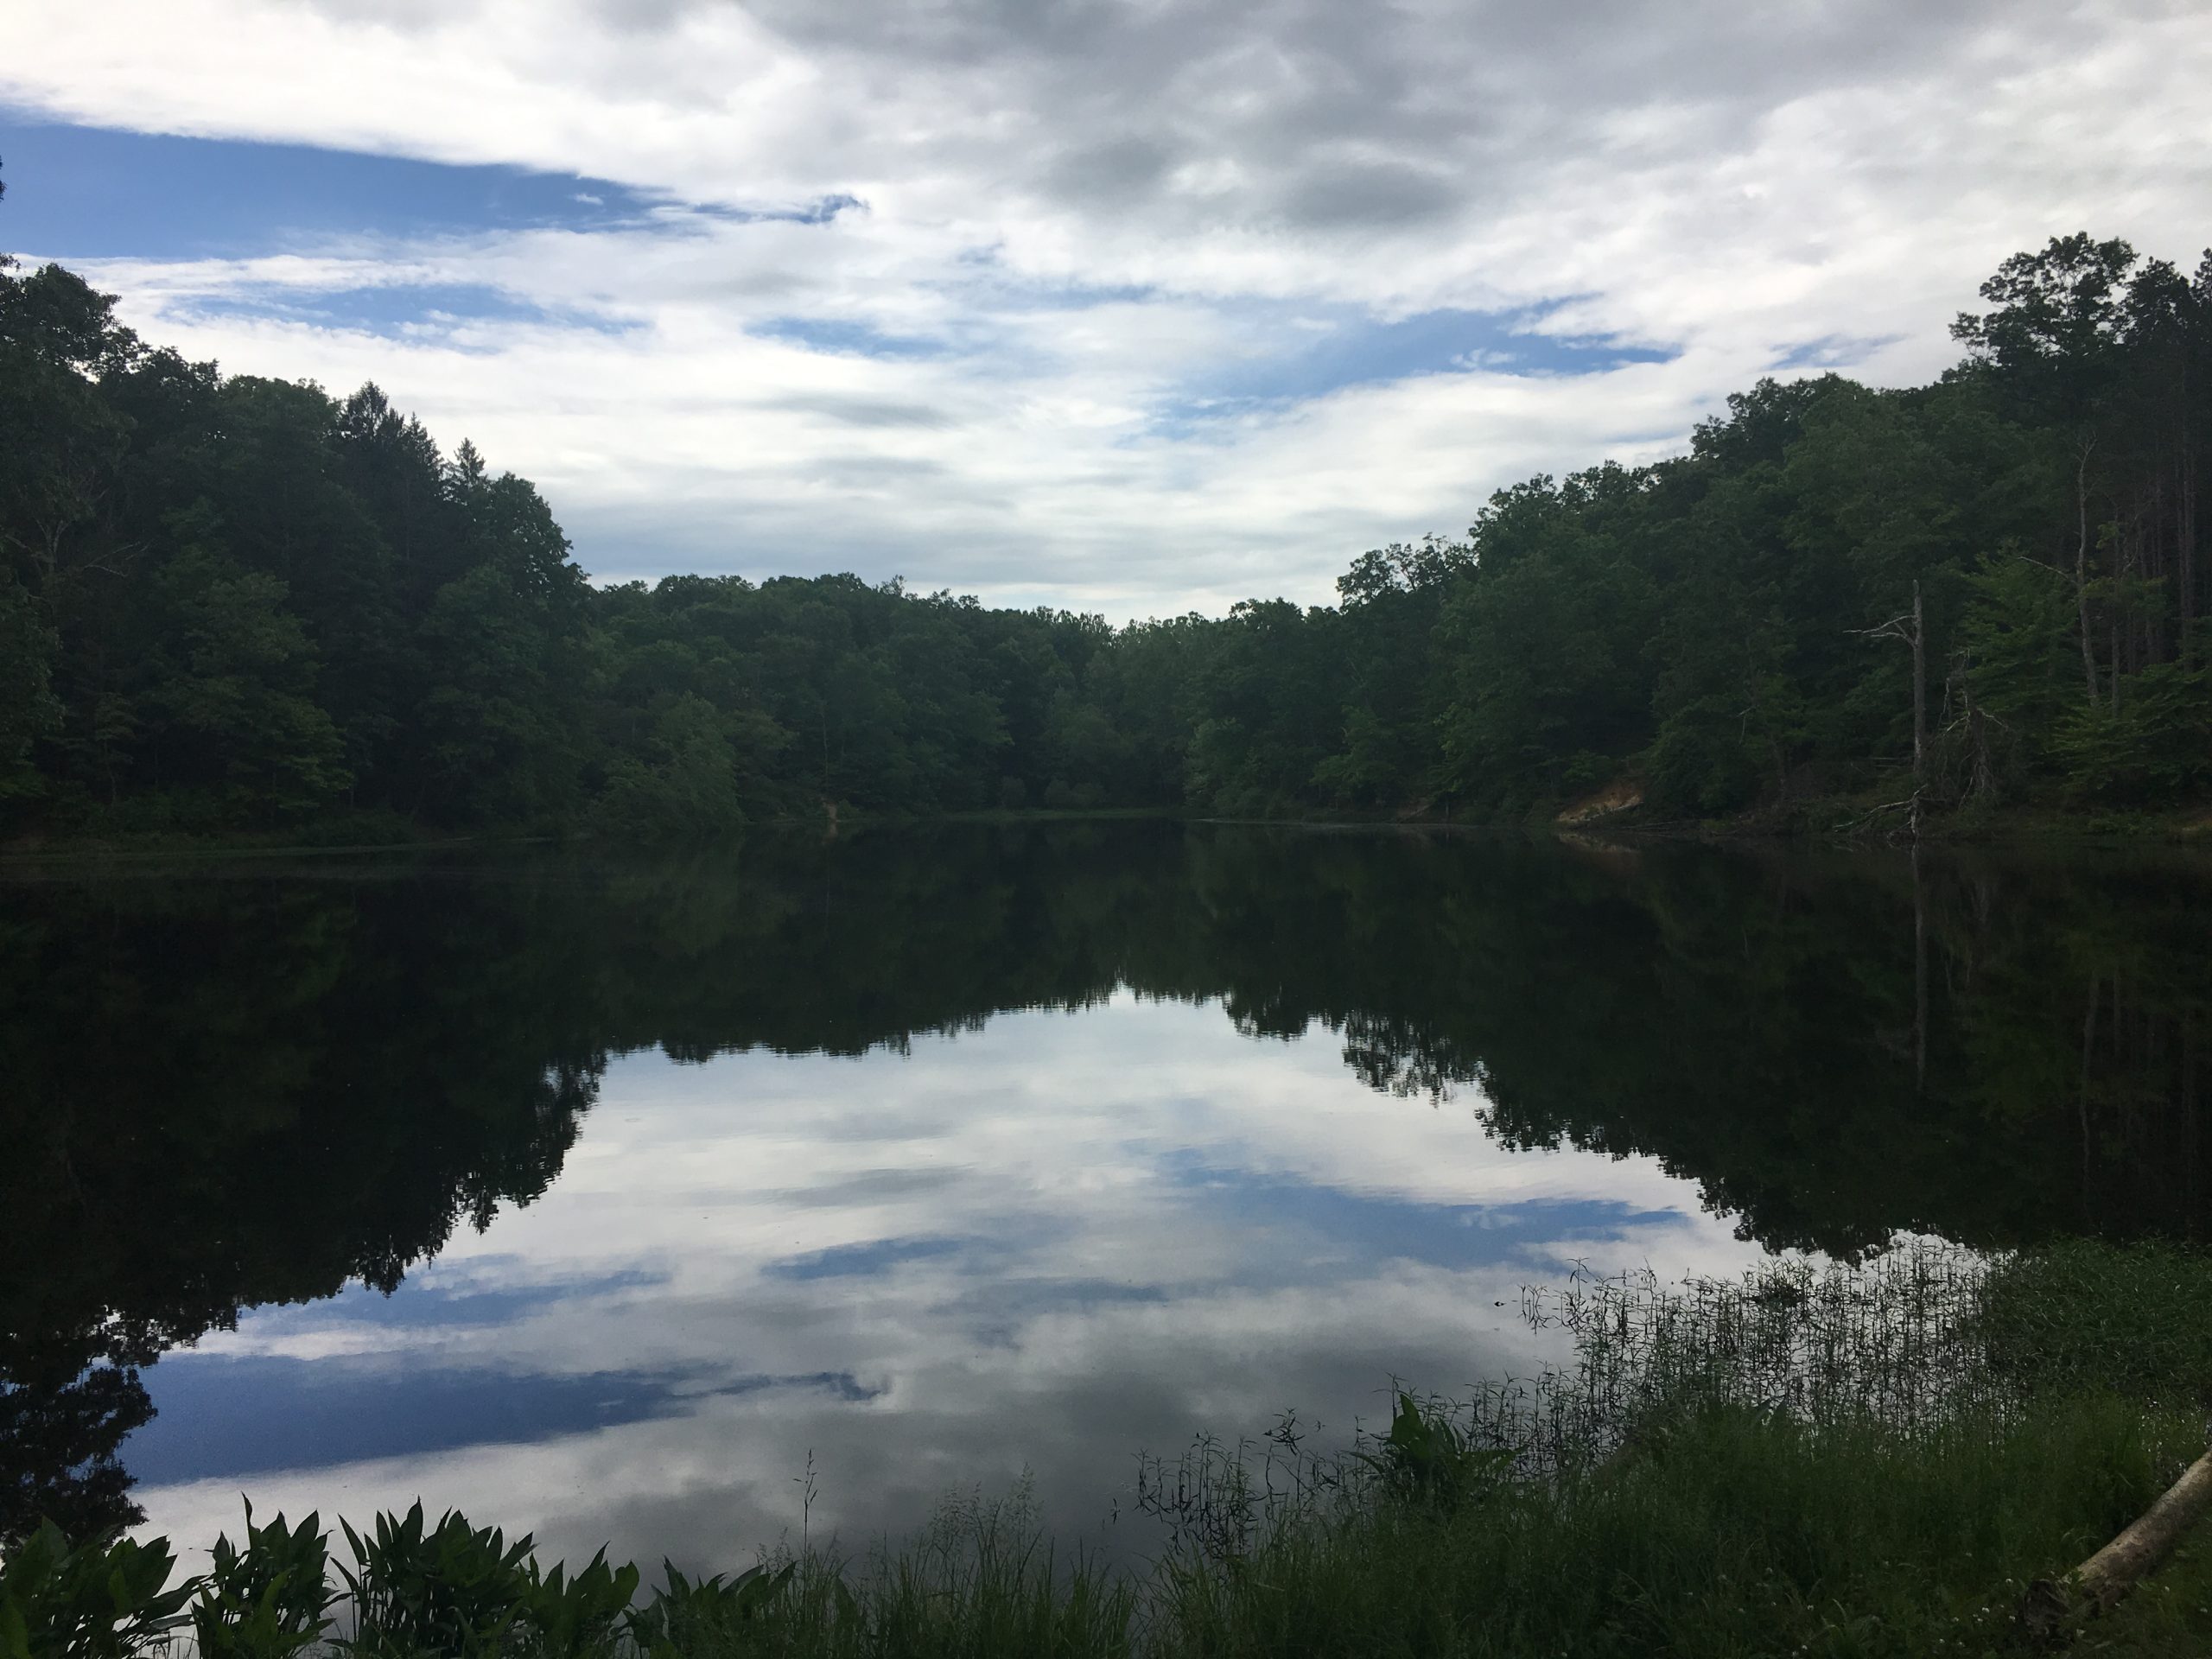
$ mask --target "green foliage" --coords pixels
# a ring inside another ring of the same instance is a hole
[[[60,723],[61,706],[52,692],[53,667],[60,641],[41,616],[33,598],[12,573],[0,569],[0,798],[40,791],[43,783],[29,762],[34,741],[50,734]]]
[[[2159,663],[2132,677],[2118,709],[2102,702],[2073,709],[2056,724],[2049,745],[2070,793],[2081,798],[2111,804],[2139,804],[2184,798],[2212,780],[2212,684],[2203,670]]]
[[[1647,573],[1622,553],[1605,518],[1641,486],[1616,467],[1568,479],[1557,491],[1542,479],[1496,499],[1472,531],[1472,571],[1446,600],[1440,622],[1452,697],[1439,718],[1445,767],[1456,792],[1492,804],[1519,804],[1570,788],[1564,771],[1573,756],[1633,753],[1649,738],[1651,698],[1647,647],[1657,618],[1657,596]]]
[[[138,701],[145,714],[135,739],[158,743],[165,776],[222,791],[233,818],[249,823],[257,814],[296,815],[309,812],[332,801],[347,784],[339,734],[325,711],[313,701],[315,658],[302,624],[285,609],[286,585],[274,577],[246,570],[197,543],[188,545],[161,571],[156,584],[160,641],[146,662],[150,683]]]
[[[74,371],[97,372],[130,365],[140,350],[135,336],[114,321],[115,296],[97,293],[79,276],[51,264],[20,278],[7,273],[12,259],[0,265],[0,341],[37,360]]]
[[[1389,545],[1353,560],[1332,609],[1255,597],[1217,620],[1183,616],[1116,628],[1096,615],[1000,610],[888,582],[683,576],[592,590],[545,501],[464,442],[451,457],[370,385],[339,404],[312,385],[235,376],[144,346],[114,321],[112,301],[56,266],[0,278],[0,829],[225,831],[367,810],[444,829],[580,830],[624,843],[723,839],[748,819],[817,816],[825,802],[882,813],[1177,805],[1245,817],[1332,810],[1544,817],[1600,784],[1629,783],[1667,815],[1789,814],[1799,802],[1897,790],[1913,743],[1910,658],[1863,635],[1923,594],[1929,808],[2013,802],[2144,810],[2190,801],[2204,791],[2202,682],[2212,575],[2195,493],[2212,468],[2212,262],[2194,275],[2081,234],[2006,260],[1955,331],[1967,358],[1935,386],[1878,391],[1827,375],[1738,392],[1675,460],[1535,479],[1493,494],[1464,537]]]
[[[634,845],[671,842],[709,842],[737,834],[746,819],[739,802],[735,752],[719,715],[705,699],[688,692],[667,706],[658,718],[648,759],[618,759],[590,810],[588,822],[594,835]]]
[[[809,1548],[779,1572],[797,1569],[785,1593],[760,1605],[757,1629],[741,1625],[739,1639],[707,1640],[687,1652],[716,1656],[760,1653],[916,1656],[918,1659],[1016,1659],[1035,1654],[1123,1659],[1145,1650],[1138,1626],[1143,1598],[1141,1584],[1081,1559],[1062,1563],[1040,1529],[1025,1479],[1007,1497],[991,1499],[972,1491],[946,1497],[920,1535],[898,1548],[887,1543],[859,1562],[848,1562],[832,1548]]]
[[[1861,1421],[1815,1432],[1786,1419],[1732,1410],[1685,1415],[1592,1475],[1556,1487],[1507,1482],[1482,1505],[1455,1510],[1330,1493],[1283,1514],[1247,1559],[1217,1567],[1196,1560],[1165,1580],[1154,1653],[1215,1655],[1368,1652],[1473,1656],[1543,1653],[1792,1656],[1811,1653],[1872,1659],[2002,1649],[2012,1643],[2013,1609],[2028,1580],[2068,1567],[2138,1513],[2200,1440],[2194,1425],[2101,1400],[2072,1400],[2006,1422],[1970,1414],[1910,1436]]]
[[[1962,636],[1969,663],[1967,677],[1974,697],[2018,740],[2046,734],[2079,702],[2078,658],[2070,657],[2068,633],[2073,621],[2073,598],[2061,573],[2028,559],[2014,547],[1981,558],[1969,575]]]
[[[194,1592],[194,1583],[168,1584],[175,1562],[168,1540],[142,1541],[102,1534],[73,1546],[50,1521],[32,1532],[0,1560],[0,1659],[118,1659],[140,1652],[184,1619],[181,1611]]]
[[[2137,257],[2128,243],[2077,234],[2051,239],[2042,251],[2013,254],[1980,287],[1980,296],[1993,306],[1986,314],[1961,314],[1953,327],[1954,336],[1967,346],[1974,359],[2004,374],[2015,398],[2055,420],[2080,419],[2118,370],[2121,340],[2127,326],[2126,288]]]
[[[1985,1285],[1978,1300],[1976,1334],[2001,1372],[2041,1391],[2108,1391],[2136,1401],[2212,1406],[2212,1256],[2202,1249],[2158,1239],[2117,1244],[2064,1239],[2011,1255]]]
[[[632,1564],[610,1568],[601,1549],[581,1571],[569,1576],[563,1563],[541,1574],[534,1560],[526,1565],[522,1618],[526,1651],[546,1659],[588,1659],[611,1648],[616,1630],[628,1613],[639,1582],[639,1572]]]
[[[741,1650],[747,1634],[763,1624],[779,1599],[789,1591],[797,1567],[788,1562],[772,1568],[765,1562],[727,1580],[720,1574],[694,1580],[664,1560],[663,1582],[645,1606],[630,1611],[626,1622],[627,1634],[647,1659],[715,1651]]]
[[[1722,699],[1708,696],[1675,709],[1661,728],[1647,763],[1647,775],[1654,799],[1662,805],[1704,817],[1717,816],[1745,804],[1754,795],[1758,783],[1757,759],[1740,715]]]
[[[353,1567],[339,1567],[354,1605],[355,1633],[347,1644],[352,1651],[384,1659],[409,1659],[432,1654],[462,1659],[499,1653],[545,1587],[532,1571],[529,1535],[507,1543],[500,1529],[475,1529],[458,1511],[448,1511],[434,1525],[428,1525],[419,1501],[400,1518],[379,1513],[365,1537],[341,1521],[354,1560]],[[551,1596],[556,1609],[565,1599],[556,1584]]]
[[[334,1622],[327,1615],[337,1593],[329,1582],[326,1535],[313,1511],[292,1528],[282,1516],[256,1527],[250,1500],[245,1503],[245,1535],[243,1548],[221,1535],[213,1548],[211,1570],[196,1586],[190,1617],[201,1659],[282,1659],[315,1645]]]
[[[570,724],[576,713],[575,632],[531,584],[495,563],[486,562],[437,590],[423,624],[423,639],[432,658],[446,665],[423,693],[413,722],[423,741],[423,765],[429,796],[440,816],[454,822],[531,823],[570,806],[577,755]]]
[[[1479,1446],[1438,1402],[1425,1406],[1402,1389],[1398,1395],[1389,1430],[1371,1449],[1357,1449],[1353,1455],[1368,1468],[1380,1474],[1400,1499],[1443,1508],[1455,1508],[1494,1492],[1510,1471],[1517,1454],[1508,1448]]]
[[[1916,1248],[1861,1268],[1775,1266],[1741,1280],[1661,1287],[1646,1276],[1535,1294],[1531,1314],[1570,1325],[1575,1362],[1529,1384],[1499,1384],[1462,1407],[1400,1397],[1389,1436],[1355,1450],[1349,1465],[1307,1453],[1294,1437],[1270,1436],[1263,1484],[1235,1456],[1187,1459],[1174,1478],[1177,1525],[1152,1630],[1160,1653],[1394,1652],[1499,1656],[1532,1652],[1926,1655],[2011,1646],[2025,1584],[2070,1567],[2133,1518],[2202,1447],[2202,1418],[2178,1404],[2202,1389],[2205,1255],[2164,1246],[2116,1252],[2083,1243],[1982,1268],[1971,1256]],[[1473,1446],[1519,1452],[1510,1478],[1477,1464],[1474,1504],[1435,1501],[1463,1485],[1414,1473],[1447,1471]],[[2094,1348],[2117,1337],[2129,1359],[2107,1374],[2094,1367]],[[2153,1290],[2178,1300],[2145,1317],[2130,1293]],[[2177,1624],[2201,1641],[2202,1611]]]

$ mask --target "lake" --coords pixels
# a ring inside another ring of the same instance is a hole
[[[802,1526],[857,1544],[914,1529],[947,1492],[1031,1479],[1042,1516],[1064,1536],[1122,1548],[1137,1453],[1259,1432],[1294,1407],[1331,1442],[1385,1414],[1392,1376],[1445,1392],[1543,1362],[1518,1294],[1574,1270],[1732,1273],[1776,1251],[1856,1255],[1914,1232],[1989,1249],[2062,1233],[2202,1235],[2212,1185],[2204,1105],[2212,1090],[2212,862],[2172,852],[1920,854],[1539,842],[1471,834],[1127,821],[761,833],[719,853],[645,862],[558,853],[12,869],[0,892],[0,1527],[43,1507],[83,1525],[132,1516],[196,1548],[255,1506],[360,1516],[414,1499],[537,1534],[546,1551],[725,1568]]]

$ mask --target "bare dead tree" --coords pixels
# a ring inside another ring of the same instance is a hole
[[[1921,860],[1922,850],[1916,838],[1910,852],[1914,905],[1915,997],[1914,1045],[1916,1095],[1924,1091],[1925,1085],[1929,1018],[1928,968],[1926,911]]]
[[[2074,576],[2076,591],[2078,626],[2088,700],[2093,706],[2098,700],[2099,683],[2089,614],[2088,563],[2089,546],[2088,505],[2088,473],[2094,445],[2094,437],[2085,434],[2081,439],[2076,473],[2077,541]]]
[[[1872,628],[1854,631],[1863,637],[1895,639],[1908,645],[1910,649],[1913,701],[1913,789],[1910,799],[1910,834],[1916,842],[1919,838],[1922,801],[1926,779],[1927,751],[1926,729],[1926,688],[1923,613],[1920,585],[1916,579],[1913,585],[1912,608]]]
[[[1972,800],[1991,793],[1996,787],[1996,767],[1992,751],[1991,728],[2011,734],[2011,725],[1989,711],[1974,695],[1970,658],[1965,652],[1956,655],[1946,685],[1944,734],[1963,733],[1968,772],[1963,788],[1963,798]],[[1955,717],[1951,712],[1952,696],[1955,691],[1959,709]]]

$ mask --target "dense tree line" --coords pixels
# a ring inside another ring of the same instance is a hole
[[[1177,804],[1247,815],[1323,809],[1520,817],[1605,790],[1675,817],[1880,806],[1900,796],[1980,811],[2006,802],[2155,805],[2193,799],[2212,784],[2212,560],[2201,556],[2196,482],[2212,437],[2212,254],[2196,273],[2079,235],[2006,261],[1955,328],[1965,360],[1931,386],[1877,391],[1830,374],[1739,393],[1679,459],[1532,480],[1494,495],[1465,537],[1380,549],[1354,562],[1328,608],[1275,601],[1116,629],[1093,615],[1001,609],[844,575],[764,581],[688,576],[594,589],[538,493],[463,444],[450,456],[372,385],[340,401],[311,385],[232,376],[137,340],[104,296],[61,268],[0,271],[0,823],[21,831],[278,829],[378,814],[388,825],[554,829],[634,840],[703,837],[830,802],[874,811]]]
[[[2191,798],[2212,781],[2212,702],[2196,486],[2212,423],[2212,253],[2191,278],[2118,242],[2075,236],[2009,260],[1980,290],[1990,308],[1956,322],[1966,359],[1932,386],[1877,391],[1835,376],[1757,385],[1697,430],[1688,455],[1634,470],[1608,463],[1559,481],[1542,477],[1494,495],[1465,538],[1370,552],[1340,582],[1338,607],[1243,605],[1220,628],[1194,677],[1186,781],[1195,798],[1249,810],[1304,801],[1379,807],[1424,803],[1519,816],[1619,783],[1662,812],[1702,817],[1851,795],[1915,773],[1929,804],[1986,807],[2024,799],[2140,804]]]

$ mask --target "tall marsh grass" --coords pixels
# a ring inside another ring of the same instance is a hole
[[[1524,1474],[1560,1478],[1611,1456],[1655,1422],[1713,1409],[1740,1409],[1815,1426],[1864,1421],[1910,1433],[2007,1396],[1981,1339],[1994,1268],[1987,1259],[1944,1244],[1912,1241],[1862,1264],[1770,1263],[1734,1279],[1700,1278],[1667,1286],[1648,1270],[1602,1278],[1573,1273],[1562,1287],[1524,1289],[1523,1314],[1534,1328],[1560,1328],[1572,1339],[1572,1362],[1529,1380],[1503,1382],[1478,1391],[1465,1406],[1482,1441],[1513,1451]]]
[[[1772,1265],[1738,1279],[1662,1285],[1648,1274],[1570,1280],[1527,1295],[1529,1320],[1564,1332],[1569,1357],[1553,1371],[1452,1400],[1401,1395],[1388,1429],[1337,1449],[1318,1447],[1294,1416],[1246,1441],[1200,1440],[1180,1457],[1143,1461],[1135,1507],[1158,1534],[1148,1565],[1110,1569],[1053,1548],[1023,1493],[956,1499],[910,1544],[849,1558],[833,1544],[772,1554],[739,1579],[694,1581],[671,1567],[643,1594],[631,1568],[540,1573],[527,1550],[459,1518],[383,1517],[352,1543],[353,1596],[333,1613],[302,1528],[255,1528],[221,1586],[154,1586],[143,1548],[130,1562],[147,1607],[115,1609],[115,1640],[87,1646],[113,1544],[45,1538],[0,1567],[0,1659],[146,1651],[162,1621],[194,1618],[229,1654],[291,1653],[321,1645],[385,1655],[900,1656],[1109,1656],[1438,1655],[1946,1655],[2002,1651],[2016,1640],[2012,1611],[2027,1580],[2065,1570],[2137,1515],[2204,1445],[2212,1386],[2212,1255],[2177,1247],[2078,1243],[1988,1261],[1936,1245],[1906,1244],[1861,1266]],[[2212,1623],[2191,1594],[2158,1601],[2158,1620],[2094,1633],[2121,1652],[2212,1651]],[[283,1574],[257,1568],[254,1548],[283,1552]]]
[[[1150,1651],[1180,1654],[1955,1654],[2010,1647],[2018,1598],[2031,1580],[2064,1572],[2134,1517],[2205,1447],[2212,1384],[2212,1255],[2177,1246],[2072,1243],[1991,1260],[1937,1243],[1909,1242],[1863,1264],[1772,1263],[1738,1277],[1665,1285],[1648,1273],[1569,1279],[1524,1293],[1527,1320],[1568,1338],[1568,1357],[1552,1370],[1449,1397],[1403,1398],[1389,1436],[1344,1456],[1314,1455],[1294,1422],[1235,1446],[1203,1440],[1179,1460],[1148,1465],[1139,1494],[1171,1533],[1146,1605]],[[1428,1455],[1462,1471],[1441,1489],[1409,1481],[1392,1444],[1412,1420]],[[2166,1638],[2115,1650],[2212,1652],[2212,1615]]]

